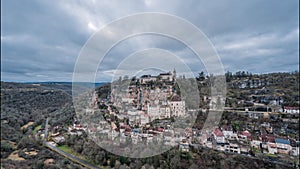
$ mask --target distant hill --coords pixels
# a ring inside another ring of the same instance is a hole
[[[33,84],[48,85],[54,85],[52,84],[59,85],[72,85],[72,82],[26,82],[23,84]],[[84,82],[80,82],[76,84],[84,85],[83,86],[95,84],[95,87],[97,87],[104,86],[102,85],[109,83],[107,82],[98,82],[94,83]]]
[[[62,90],[66,92],[70,95],[72,95],[72,82],[25,82],[20,84],[28,84],[32,85],[39,86],[46,88],[50,90]],[[78,87],[85,89],[86,88],[96,87],[94,88],[100,87],[108,83],[105,82],[97,83],[79,82],[81,83],[75,83],[77,88]]]

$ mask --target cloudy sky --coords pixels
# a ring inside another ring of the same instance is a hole
[[[104,0],[53,1],[47,0],[42,1],[36,0],[20,1],[12,0],[3,0],[1,6],[1,81],[29,82],[38,81],[71,81],[76,61],[80,51],[89,38],[106,25],[119,18],[143,12],[161,12],[177,16],[187,20],[199,28],[207,37],[215,48],[223,64],[225,71],[236,71],[243,70],[255,73],[262,73],[298,70],[299,64],[299,0],[248,0],[244,1],[236,0],[217,1],[199,0],[175,0],[171,1],[153,0],[128,1]],[[158,48],[166,50],[175,55],[181,56],[193,72],[205,71],[202,62],[193,60],[192,52],[187,47],[173,39],[155,35],[140,35],[122,41],[107,54],[99,67],[97,75],[99,81],[108,81],[112,78],[114,71],[125,58],[134,52],[149,48]]]

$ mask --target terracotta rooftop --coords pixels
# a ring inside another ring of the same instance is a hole
[[[215,129],[214,132],[215,135],[219,137],[221,137],[225,135],[222,133],[223,132],[218,129]]]
[[[265,142],[270,142],[275,143],[275,136],[270,134],[263,134],[262,137],[262,141]]]
[[[243,135],[248,136],[246,137],[251,137],[251,133],[250,132],[246,130],[247,131],[243,131],[242,134]]]
[[[300,108],[300,107],[296,107],[284,106],[284,109],[291,110],[299,110]]]

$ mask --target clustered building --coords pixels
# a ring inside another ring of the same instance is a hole
[[[134,123],[143,125],[152,121],[156,119],[162,119],[174,117],[184,117],[186,113],[185,101],[178,94],[177,96],[175,88],[176,82],[176,71],[165,73],[160,73],[158,76],[144,75],[139,78],[131,80],[130,85],[124,89],[120,86],[123,84],[117,84],[113,85],[110,100],[120,111],[120,113],[116,115],[121,119],[127,117]]]
[[[285,154],[295,156],[299,156],[299,144],[300,144],[299,140],[295,140],[295,139],[276,136],[273,134],[267,134],[265,130],[266,126],[261,125],[261,130],[262,132],[260,136],[256,138],[247,130],[235,132],[231,126],[224,126],[220,128],[216,128],[209,132],[199,132],[198,138],[200,145],[218,150],[241,154],[249,154],[250,150],[256,150],[262,153],[271,154]]]

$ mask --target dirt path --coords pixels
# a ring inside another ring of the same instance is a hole
[[[18,152],[19,151],[15,151],[13,152],[9,155],[7,159],[10,159],[16,161],[24,161],[25,159],[21,157],[19,157]]]
[[[28,123],[21,127],[21,130],[27,129],[28,127],[34,124],[34,122],[28,122]]]

